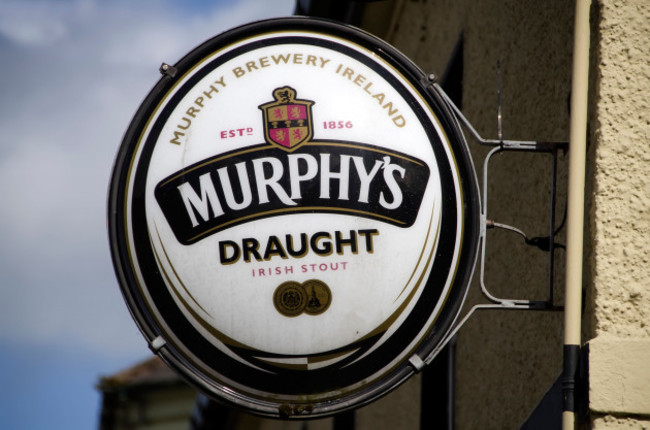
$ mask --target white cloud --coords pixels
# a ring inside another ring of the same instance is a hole
[[[117,1],[81,0],[0,0],[0,56],[3,60],[3,78],[0,82],[0,196],[0,277],[0,339],[24,342],[67,344],[109,355],[143,354],[145,344],[128,314],[112,269],[106,230],[106,194],[113,160],[124,132],[139,103],[159,78],[157,69],[162,61],[175,63],[188,51],[210,37],[232,26],[275,15],[292,13],[294,1],[273,2],[248,0],[196,10],[187,9],[184,3],[172,4],[171,0]]]
[[[27,45],[38,46],[54,45],[69,34],[68,28],[84,17],[92,7],[92,2],[88,0],[59,1],[31,0],[3,0],[0,4],[0,34],[18,43]]]

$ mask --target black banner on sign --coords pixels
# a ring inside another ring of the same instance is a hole
[[[266,144],[253,146],[223,154],[197,163],[163,180],[155,188],[155,198],[179,242],[188,245],[229,227],[257,219],[294,213],[337,213],[374,219],[401,227],[410,227],[415,222],[430,173],[426,163],[411,156],[370,145],[345,142],[318,142],[312,141],[290,153]]]

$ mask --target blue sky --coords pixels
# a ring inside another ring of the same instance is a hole
[[[268,17],[291,15],[294,0],[190,0],[0,0],[0,207],[0,429],[96,429],[101,396],[94,387],[102,375],[110,375],[151,356],[124,303],[112,268],[106,229],[106,196],[113,160],[129,122],[143,98],[159,77],[158,68],[161,62],[173,63],[206,39],[236,25]]]

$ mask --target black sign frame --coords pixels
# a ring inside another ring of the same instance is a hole
[[[126,303],[136,323],[151,347],[164,361],[210,397],[260,415],[278,418],[311,418],[327,416],[364,405],[391,391],[420,369],[454,324],[462,307],[475,266],[479,239],[479,198],[477,181],[471,157],[458,123],[443,98],[419,68],[393,47],[371,35],[352,27],[321,19],[294,17],[257,22],[234,29],[210,39],[195,49],[173,66],[173,73],[164,74],[140,106],[126,133],[116,158],[108,198],[108,218],[110,246],[116,274]],[[263,362],[255,361],[262,371],[258,371],[217,351],[185,318],[166,289],[159,287],[165,284],[149,244],[150,238],[146,227],[144,182],[153,146],[146,142],[139,148],[140,139],[156,113],[162,100],[178,79],[208,55],[228,45],[262,34],[288,31],[305,32],[315,42],[331,46],[331,42],[319,42],[317,34],[324,34],[357,44],[390,65],[408,80],[435,115],[448,138],[449,149],[453,152],[455,166],[448,163],[442,147],[432,147],[442,169],[444,205],[440,245],[423,293],[411,315],[387,343],[356,364],[307,372],[293,369],[271,376],[265,375]],[[440,300],[440,283],[453,276],[453,284],[433,325],[418,340],[410,355],[393,364],[393,358],[403,353],[423,329],[423,324],[432,311],[431,307]],[[457,231],[443,228],[457,218],[459,210],[463,219],[460,249],[456,262],[443,251],[456,241]],[[454,168],[460,181],[462,206],[456,207],[456,196],[452,185],[445,182]],[[369,384],[349,390],[342,389],[368,377],[379,372],[382,377]],[[137,250],[131,249],[126,237],[130,230]],[[126,189],[130,174],[134,176],[130,197]],[[131,219],[126,214],[127,199],[132,204]],[[139,162],[134,165],[134,155],[140,149]],[[435,273],[443,273],[444,280],[436,278]],[[241,385],[253,390],[240,389]],[[143,286],[140,276],[146,280]]]

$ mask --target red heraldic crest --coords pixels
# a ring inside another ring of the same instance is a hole
[[[304,143],[309,141],[313,136],[313,129],[311,107],[314,103],[313,101],[296,99],[296,91],[288,86],[277,88],[273,91],[274,101],[258,106],[263,112],[264,120],[265,138],[268,143],[279,147],[286,151],[292,152]]]

